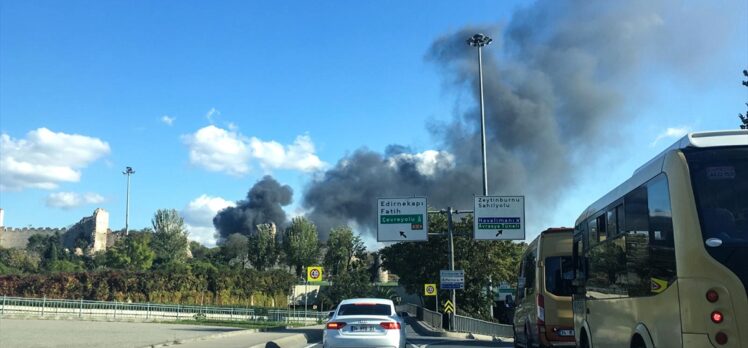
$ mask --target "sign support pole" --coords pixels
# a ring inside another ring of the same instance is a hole
[[[453,217],[452,219],[453,210],[450,206],[447,209],[448,226],[449,248],[450,255],[449,264],[450,270],[454,272],[454,252],[453,229]],[[457,306],[456,299],[456,290],[452,288],[451,293],[451,299],[454,306],[454,312],[449,314],[450,324],[449,326],[450,330],[454,330],[454,316],[456,313]]]
[[[435,288],[435,295],[436,293],[435,302],[435,310],[438,314],[439,312],[439,293],[438,289]]]

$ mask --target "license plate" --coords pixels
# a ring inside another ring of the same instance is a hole
[[[574,336],[574,331],[573,329],[571,330],[559,330],[558,333],[559,336]]]
[[[375,331],[373,326],[351,326],[351,332],[371,332]]]

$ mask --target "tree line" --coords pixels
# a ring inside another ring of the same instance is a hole
[[[176,210],[162,209],[154,214],[150,227],[123,235],[105,252],[90,255],[71,252],[63,247],[59,236],[31,236],[26,250],[0,249],[0,294],[20,296],[78,298],[97,300],[123,300],[171,303],[227,305],[232,304],[285,305],[293,285],[302,283],[308,266],[324,265],[325,283],[317,297],[318,305],[323,303],[329,308],[345,298],[362,297],[397,298],[391,287],[378,286],[378,272],[381,268],[399,276],[399,284],[412,294],[422,294],[424,283],[438,283],[439,270],[447,268],[447,243],[445,237],[433,237],[427,242],[393,244],[373,252],[367,250],[361,237],[347,225],[331,229],[325,242],[320,241],[318,230],[313,222],[304,217],[293,218],[285,229],[278,231],[270,224],[257,226],[255,234],[232,233],[213,248],[189,241],[184,222]],[[472,217],[468,216],[455,224],[456,268],[466,271],[466,289],[457,292],[460,312],[485,318],[492,297],[487,290],[490,276],[495,285],[502,281],[512,281],[524,243],[472,241]],[[429,232],[446,232],[446,217],[435,215],[430,217]],[[433,298],[422,298],[428,304]]]

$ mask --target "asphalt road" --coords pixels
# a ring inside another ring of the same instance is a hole
[[[407,348],[425,348],[429,347],[440,348],[465,347],[513,347],[512,342],[501,342],[485,341],[447,337],[439,337],[425,336],[416,331],[412,325],[408,324],[406,327],[407,343]],[[317,343],[304,348],[322,348],[321,342]]]
[[[174,324],[116,322],[51,320],[31,319],[12,319],[2,318],[0,322],[0,347],[19,348],[73,347],[92,348],[96,347],[119,348],[141,347],[154,344],[178,341],[219,334],[230,335],[238,333],[241,329],[232,328]]]

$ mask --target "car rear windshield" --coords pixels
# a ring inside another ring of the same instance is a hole
[[[357,303],[353,304],[345,304],[341,305],[337,315],[339,316],[346,315],[379,315],[388,316],[392,314],[391,306],[387,304],[361,303]]]
[[[554,256],[545,259],[545,281],[546,291],[558,296],[571,296],[573,291],[572,292],[573,265],[571,256]]]

